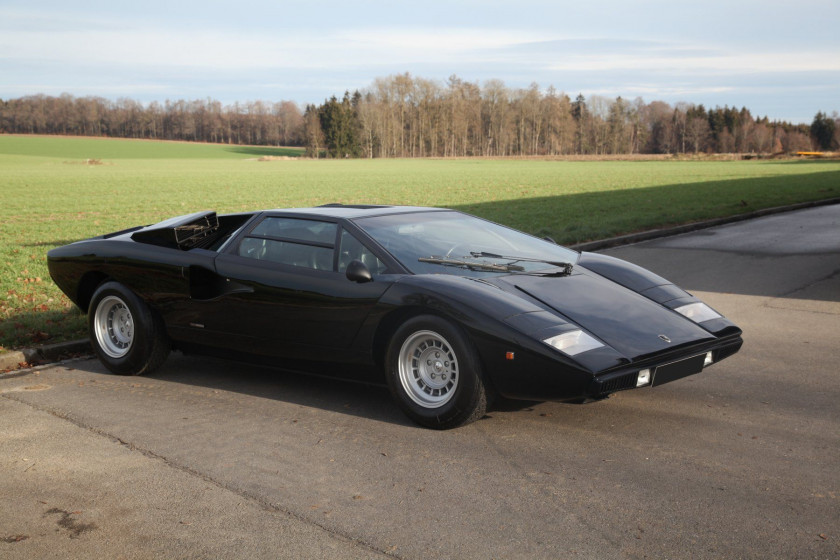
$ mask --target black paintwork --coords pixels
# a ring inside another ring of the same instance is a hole
[[[638,266],[610,257],[582,252],[570,275],[549,277],[503,274],[480,279],[452,274],[412,274],[354,224],[354,219],[375,215],[443,211],[431,208],[330,206],[218,216],[217,247],[184,249],[171,242],[167,229],[186,226],[209,213],[188,215],[144,228],[134,228],[56,248],[48,253],[50,275],[66,295],[85,312],[95,288],[103,281],[114,280],[134,291],[162,318],[174,347],[255,360],[285,368],[303,369],[381,383],[381,363],[391,335],[401,323],[414,314],[436,314],[462,327],[474,344],[491,385],[498,393],[511,398],[578,401],[601,398],[617,390],[634,387],[637,371],[712,351],[716,362],[738,351],[742,342],[740,329],[723,317],[698,325],[671,309],[699,300],[662,278]],[[237,246],[253,227],[266,216],[298,217],[333,222],[358,238],[387,268],[371,280],[331,270],[318,270],[258,260],[238,255]],[[571,357],[541,342],[545,338],[580,327],[607,344],[603,347]]]

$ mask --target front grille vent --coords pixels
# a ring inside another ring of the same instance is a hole
[[[600,394],[607,394],[626,389],[634,388],[636,386],[637,376],[637,372],[630,373],[618,376],[605,380],[600,383]]]

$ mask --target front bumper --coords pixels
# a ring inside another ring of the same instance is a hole
[[[639,371],[646,369],[650,369],[652,373],[652,385],[657,386],[689,375],[680,374],[665,376],[663,372],[658,381],[656,375],[657,369],[694,357],[702,355],[710,351],[712,352],[712,365],[736,353],[742,347],[743,341],[740,335],[716,341],[712,344],[708,344],[696,347],[684,348],[635,362],[631,365],[597,375],[589,385],[587,392],[590,399],[600,399],[618,391],[636,388]]]

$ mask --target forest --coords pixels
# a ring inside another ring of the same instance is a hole
[[[49,96],[41,94],[0,101],[0,133],[76,135],[175,140],[248,145],[303,146],[310,157],[483,157],[653,154],[736,153],[771,154],[818,150],[836,150],[840,144],[840,117],[819,112],[810,125],[787,123],[753,115],[748,108],[724,107],[707,108],[700,104],[602,98],[596,95],[572,97],[551,87],[542,90],[536,83],[525,89],[511,89],[499,80],[489,80],[480,85],[451,76],[445,83],[404,74],[375,79],[369,87],[301,108],[293,101],[252,101],[227,105],[213,99],[143,103],[127,98],[111,100],[100,97]]]

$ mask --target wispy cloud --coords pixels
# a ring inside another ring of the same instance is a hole
[[[192,68],[227,70],[296,68],[329,69],[345,66],[374,68],[397,64],[441,62],[451,66],[476,64],[504,66],[514,64],[554,72],[647,71],[661,73],[689,74],[695,72],[739,73],[746,72],[781,73],[812,71],[840,72],[840,57],[837,52],[807,49],[752,52],[670,42],[611,38],[565,38],[515,29],[447,28],[359,28],[321,33],[316,36],[306,30],[270,34],[260,33],[251,34],[221,29],[165,29],[138,22],[129,27],[122,21],[93,20],[77,27],[64,23],[62,27],[42,25],[42,17],[16,22],[6,22],[0,34],[0,60],[26,60],[67,64]]]
[[[697,56],[681,53],[679,49],[674,49],[671,55],[640,56],[636,54],[614,53],[602,55],[573,55],[564,60],[548,65],[547,69],[555,71],[599,71],[622,70],[641,70],[681,74],[701,72],[730,73],[756,72],[765,73],[784,73],[822,71],[835,72],[840,71],[840,59],[832,53],[803,51],[793,52],[765,52],[755,53],[741,52],[735,53],[723,52],[709,56]]]
[[[416,28],[412,27],[398,28],[365,28],[346,31],[335,37],[339,40],[347,39],[351,47],[355,45],[368,49],[383,49],[386,54],[395,50],[402,53],[423,53],[457,55],[461,53],[499,49],[537,42],[550,40],[551,36],[544,33],[514,29],[460,28]]]
[[[140,97],[145,100],[184,97],[213,97],[229,101],[261,97],[313,102],[371,84],[375,77],[407,71],[426,78],[443,79],[453,73],[476,82],[498,77],[512,87],[526,87],[532,82],[587,94],[750,105],[763,104],[757,111],[785,118],[784,109],[795,97],[797,114],[836,109],[840,93],[840,42],[828,15],[813,24],[809,32],[797,33],[803,16],[782,2],[722,3],[703,10],[657,0],[647,0],[644,10],[620,0],[606,0],[572,8],[550,1],[497,2],[491,10],[476,0],[470,4],[433,0],[406,7],[411,13],[366,4],[361,8],[340,3],[295,7],[248,0],[236,12],[217,4],[151,0],[152,6],[116,3],[85,6],[85,0],[64,3],[46,0],[44,5],[7,0],[0,7],[0,98],[38,93]],[[815,10],[829,15],[838,13],[837,2],[819,0]],[[726,9],[729,17],[722,19],[709,13]]]
[[[308,31],[287,32],[275,34],[246,34],[234,31],[197,29],[166,30],[154,28],[107,29],[100,25],[93,29],[5,29],[0,38],[0,59],[9,58],[70,63],[144,65],[229,69],[255,68],[330,68],[338,64],[363,65],[378,65],[422,61],[471,59],[477,53],[496,51],[532,40],[533,34],[515,30],[449,29],[372,29],[368,28],[322,33],[315,37]]]

